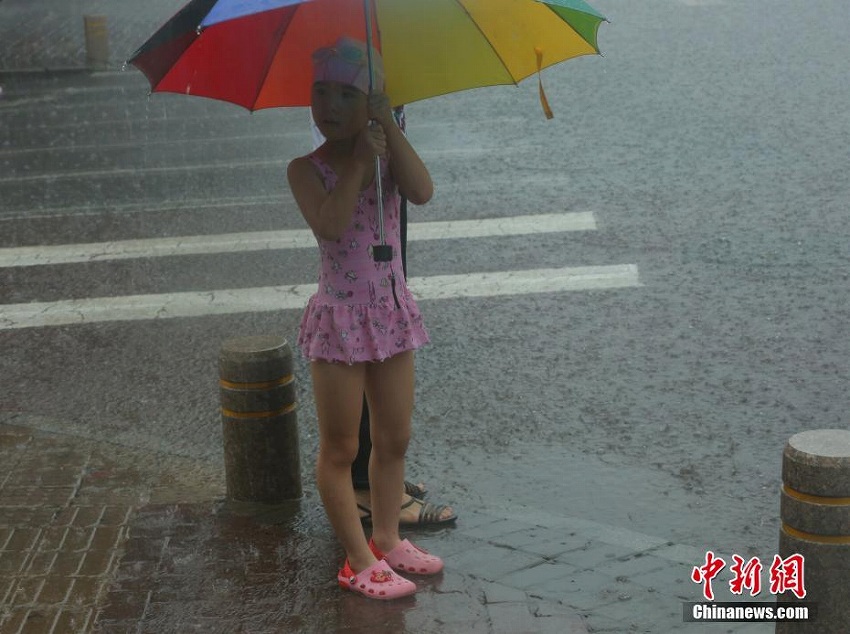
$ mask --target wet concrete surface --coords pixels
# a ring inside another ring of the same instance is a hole
[[[418,355],[417,405],[410,474],[428,483],[435,501],[451,502],[462,516],[457,528],[413,537],[447,559],[447,573],[409,605],[375,607],[341,592],[331,583],[339,554],[316,501],[309,464],[317,442],[306,365],[297,366],[306,497],[295,520],[249,519],[223,505],[215,481],[222,467],[214,362],[220,342],[236,334],[281,333],[294,341],[298,311],[0,331],[1,422],[42,440],[4,444],[1,465],[25,465],[22,455],[48,441],[73,465],[77,445],[107,439],[183,484],[159,500],[149,472],[131,483],[98,488],[102,505],[126,504],[125,542],[106,574],[106,594],[88,605],[86,625],[159,631],[213,631],[214,621],[256,623],[260,631],[323,631],[359,627],[354,612],[412,632],[513,631],[550,626],[613,632],[772,632],[771,625],[684,625],[680,603],[701,597],[688,575],[708,549],[769,559],[777,551],[780,453],[788,437],[807,428],[846,428],[849,397],[847,180],[843,175],[850,120],[843,93],[847,47],[838,0],[803,9],[793,1],[655,0],[641,3],[596,2],[612,20],[601,32],[606,58],[575,60],[544,74],[556,120],[542,120],[534,84],[462,94],[410,106],[411,137],[430,164],[439,193],[419,217],[442,220],[592,209],[599,230],[584,233],[411,244],[411,268],[418,275],[545,266],[636,263],[643,287],[611,291],[421,302],[434,344]],[[281,177],[284,162],[310,147],[302,111],[247,114],[230,106],[171,96],[146,97],[146,83],[137,73],[3,74],[0,234],[2,248],[303,227]],[[313,282],[316,263],[299,251],[0,269],[1,303]],[[113,29],[116,62],[170,11],[164,0],[139,9],[99,6],[122,18]],[[61,515],[23,515],[4,493],[4,535],[42,535]],[[49,576],[32,568],[2,569],[7,587],[44,587]],[[14,619],[61,603],[24,599],[4,604]],[[0,48],[3,69],[47,46],[43,35],[31,49]],[[26,2],[1,0],[0,26],[26,15]],[[210,489],[190,487],[182,476],[191,463],[212,476]],[[225,595],[252,598],[226,604]]]

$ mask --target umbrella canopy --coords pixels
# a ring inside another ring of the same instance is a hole
[[[312,80],[311,53],[318,47],[331,45],[344,34],[362,41],[368,40],[363,0],[193,0],[154,34],[129,60],[148,77],[153,91],[197,95],[231,102],[252,110],[275,107],[309,105]],[[374,45],[382,54],[386,79],[386,92],[394,106],[452,92],[491,85],[514,84],[544,68],[573,57],[598,53],[597,29],[605,18],[582,0],[370,0]]]

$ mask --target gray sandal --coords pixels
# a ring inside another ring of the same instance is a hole
[[[406,494],[414,498],[421,499],[425,498],[428,492],[424,487],[413,483],[409,481],[405,480],[404,483],[404,490]]]
[[[457,519],[457,515],[453,513],[448,518],[442,518],[441,515],[449,505],[435,505],[412,497],[408,502],[402,504],[401,509],[406,509],[415,503],[421,505],[420,511],[417,519],[413,521],[400,521],[400,526],[406,527],[413,526],[436,526],[454,523]],[[365,525],[370,525],[372,516],[371,510],[368,506],[357,503],[357,507],[363,514],[360,519]]]

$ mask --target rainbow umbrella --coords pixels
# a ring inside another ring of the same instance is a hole
[[[483,86],[514,84],[548,66],[577,56],[600,53],[596,43],[598,27],[605,18],[582,0],[361,0],[265,0],[192,0],[157,31],[128,61],[147,75],[153,92],[169,92],[219,99],[253,110],[285,106],[310,106],[313,51],[347,36],[369,43],[370,75],[372,46],[381,51],[384,65],[386,92],[393,106],[440,95]],[[390,261],[393,253],[385,243],[382,186],[376,156],[376,179],[380,244],[373,247],[375,261]],[[553,117],[540,80],[540,101],[548,118]]]
[[[319,47],[332,45],[341,35],[372,42],[383,56],[387,93],[393,105],[405,104],[439,95],[484,86],[514,84],[548,66],[581,55],[598,54],[597,29],[605,18],[582,0],[192,0],[157,31],[128,61],[148,76],[153,92],[170,92],[220,99],[253,110],[275,107],[309,105],[312,79],[311,53]]]

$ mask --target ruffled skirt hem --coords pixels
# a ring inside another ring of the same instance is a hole
[[[304,357],[312,361],[319,360],[349,364],[382,361],[402,352],[419,349],[430,341],[416,303],[408,292],[403,295],[404,300],[400,307],[388,307],[368,305],[322,304],[315,294],[310,298],[299,328],[298,344]]]

